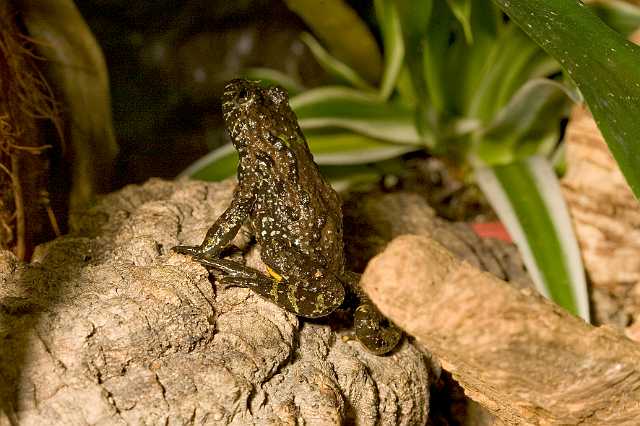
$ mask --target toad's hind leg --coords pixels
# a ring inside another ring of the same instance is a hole
[[[235,261],[224,259],[212,258],[214,259],[202,256],[194,256],[194,260],[207,267],[216,269],[228,275],[222,278],[232,277],[242,279],[257,280],[263,278],[267,281],[270,282],[268,278],[257,270]]]
[[[344,293],[336,294],[319,294],[314,291],[309,289],[304,283],[296,281],[279,280],[262,275],[258,278],[247,278],[231,276],[225,276],[219,281],[226,286],[236,286],[249,288],[263,297],[273,302],[279,306],[297,315],[308,318],[315,318],[328,315],[336,309],[341,304],[344,297]]]
[[[311,318],[315,318],[328,315],[338,308],[343,302],[345,298],[345,287],[339,278],[315,259],[294,247],[288,246],[287,241],[273,240],[271,244],[263,246],[261,255],[264,262],[268,265],[268,269],[274,283],[269,292],[273,301],[277,299],[277,303],[300,316]],[[280,249],[287,246],[286,250]]]
[[[248,288],[285,309],[300,316],[311,318],[326,316],[342,304],[345,295],[343,286],[333,275],[324,273],[320,271],[309,271],[308,276],[314,277],[307,281],[286,280],[282,275],[267,267],[271,276],[267,276],[256,270],[236,262],[224,259],[213,259],[196,257],[195,260],[206,266],[217,269],[226,274],[218,280],[223,286],[232,287],[243,287]],[[315,277],[310,273],[315,272]]]

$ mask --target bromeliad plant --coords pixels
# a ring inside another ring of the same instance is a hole
[[[583,94],[621,167],[636,195],[640,189],[640,153],[634,139],[640,135],[640,122],[636,121],[640,89],[640,50],[612,30],[577,0],[452,0],[443,1],[375,0],[373,9],[382,39],[382,55],[367,25],[340,0],[325,1],[320,11],[309,0],[288,0],[290,8],[300,14],[321,41],[308,33],[301,36],[319,63],[337,81],[335,85],[305,90],[300,84],[272,70],[254,69],[247,76],[286,87],[292,96],[291,101],[318,165],[356,165],[384,161],[388,164],[403,153],[420,149],[466,164],[519,247],[538,290],[568,310],[590,320],[583,267],[569,217],[551,161],[557,153],[561,119],[566,116],[570,102]],[[234,174],[237,160],[232,146],[223,146],[191,166],[183,175],[214,181]],[[616,10],[611,15],[628,26],[634,15]]]

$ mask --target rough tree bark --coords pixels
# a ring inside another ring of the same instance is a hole
[[[199,243],[211,222],[230,204],[233,181],[209,184],[194,182],[171,183],[154,180],[142,186],[131,186],[104,198],[95,208],[73,218],[70,234],[37,248],[32,264],[21,263],[6,250],[0,257],[0,400],[4,413],[0,424],[159,424],[295,424],[304,420],[305,424],[425,424],[428,415],[429,381],[437,369],[426,354],[405,339],[399,349],[387,357],[372,356],[355,341],[347,339],[351,332],[335,318],[304,322],[243,288],[223,289],[210,281],[208,272],[188,257],[172,253],[169,249],[178,243]],[[508,279],[510,270],[521,277],[523,268],[513,265],[513,249],[479,240],[467,226],[440,223],[425,202],[417,196],[398,194],[359,198],[347,213],[345,228],[351,242],[360,241],[359,247],[369,247],[362,239],[382,246],[388,238],[408,232],[439,235],[472,262],[485,266]],[[261,268],[257,248],[250,244],[247,229],[243,229],[233,243],[243,251],[248,263]],[[368,248],[351,262],[364,262],[374,251]],[[361,238],[352,235],[358,228],[370,230]]]

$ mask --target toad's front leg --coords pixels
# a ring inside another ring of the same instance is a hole
[[[252,193],[239,186],[230,205],[225,211],[208,230],[204,240],[199,246],[176,246],[171,249],[178,253],[191,255],[203,264],[202,259],[216,259],[225,246],[233,239],[249,214],[254,203],[255,198]]]

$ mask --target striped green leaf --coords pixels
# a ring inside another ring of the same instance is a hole
[[[328,170],[336,170],[330,166],[340,166],[341,171],[350,170],[355,173],[353,177],[365,173],[368,177],[375,171],[370,168],[349,169],[344,167],[368,164],[396,158],[416,148],[404,145],[396,145],[361,135],[347,132],[331,133],[305,131],[306,138],[316,163],[322,166],[329,166]],[[182,172],[179,178],[188,177],[209,181],[217,181],[235,175],[238,160],[238,156],[233,146],[229,143],[211,152],[195,162]],[[343,175],[338,176],[342,181],[347,180],[349,176]]]
[[[310,50],[314,57],[327,73],[342,81],[351,85],[355,88],[366,91],[371,92],[376,90],[368,83],[354,70],[346,64],[333,56],[309,33],[302,33],[300,37]]]
[[[370,95],[356,90],[343,87],[323,87],[310,90],[291,99],[290,103],[292,108],[296,112],[302,129],[316,129],[333,127],[348,130],[377,139],[412,145],[423,145],[422,139],[417,133],[414,122],[414,112],[406,106],[382,101],[375,95]]]
[[[235,175],[237,169],[238,159],[238,154],[230,142],[210,152],[193,163],[184,170],[180,174],[177,178],[190,178],[208,181],[219,181]]]
[[[608,26],[578,0],[494,0],[530,37],[560,63],[581,91],[607,143],[636,197],[640,196],[640,120],[640,47],[634,45]]]
[[[468,43],[473,43],[473,36],[471,26],[471,18],[472,0],[447,0],[448,3],[453,13],[462,26],[464,31],[465,38]]]
[[[560,122],[563,117],[567,116],[570,105],[569,101],[575,94],[562,84],[553,80],[541,78],[536,78],[528,81],[513,95],[511,99],[496,115],[491,123],[474,134],[475,153],[485,164],[492,165],[504,164],[539,153],[550,154],[560,136]]]
[[[488,167],[476,167],[475,174],[478,184],[487,197],[518,246],[528,270],[539,292],[551,299],[569,311],[589,321],[589,306],[584,271],[577,242],[574,235],[571,221],[556,177],[549,162],[543,156],[535,156],[527,159],[500,166]]]
[[[380,97],[385,100],[391,95],[402,68],[405,52],[400,18],[395,4],[393,0],[374,0],[376,15],[380,25],[383,39],[384,49],[384,68],[382,78],[379,89]]]
[[[382,70],[382,64],[381,55],[375,38],[366,24],[345,0],[284,0],[288,7],[302,18],[315,35],[333,56],[352,69],[370,83],[374,84],[380,81]]]
[[[358,134],[345,132],[324,134],[305,131],[306,138],[313,154],[315,162],[320,165],[351,165],[366,164],[394,158],[408,152],[417,149],[414,147],[390,143]]]

